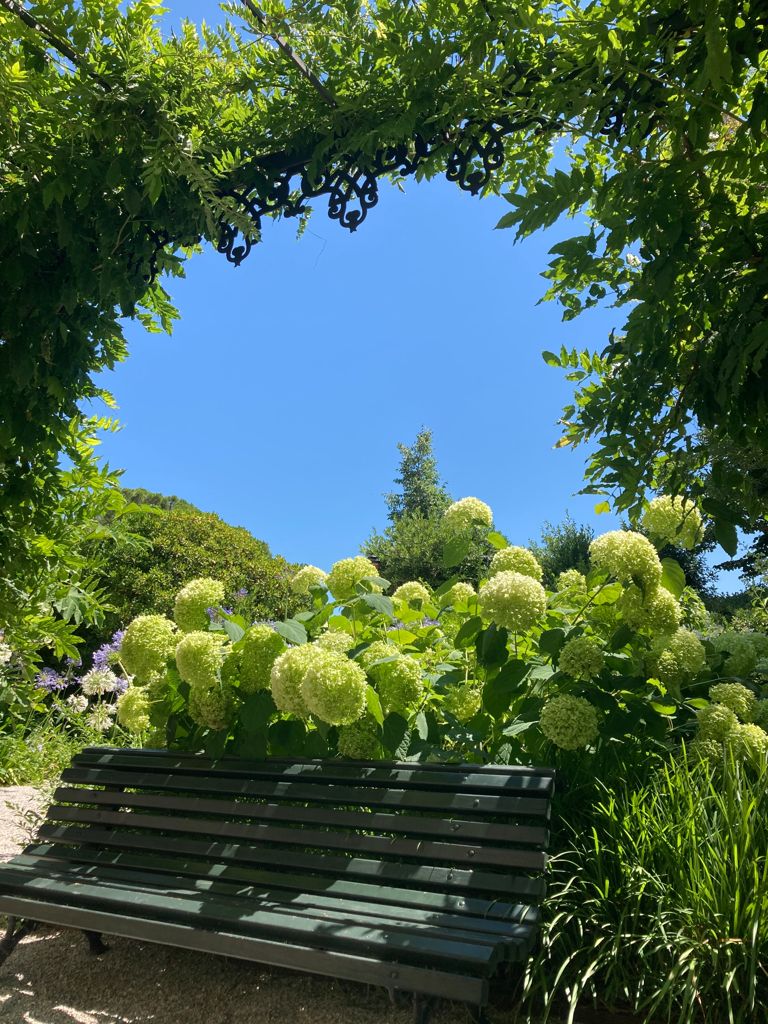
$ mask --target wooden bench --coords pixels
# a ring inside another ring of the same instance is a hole
[[[91,748],[76,756],[64,775],[35,843],[0,868],[0,911],[11,918],[0,952],[2,960],[37,921],[84,930],[94,952],[103,952],[102,933],[203,951],[386,987],[394,994],[413,993],[417,1021],[426,1021],[436,996],[468,1003],[476,1020],[483,1019],[490,978],[503,963],[526,960],[537,936],[553,771],[517,767],[272,759],[263,761],[219,760],[155,750]]]

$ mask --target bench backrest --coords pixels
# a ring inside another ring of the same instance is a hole
[[[484,902],[536,903],[543,894],[549,810],[554,782],[553,771],[519,767],[272,759],[260,761],[209,758],[160,751],[90,748],[77,755],[63,775],[39,838],[53,853],[91,863],[188,875],[196,879],[229,880],[306,889],[308,885],[365,898],[367,886],[386,885],[420,894],[439,893],[465,907],[470,896],[479,908]]]

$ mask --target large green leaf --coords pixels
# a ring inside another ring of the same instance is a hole
[[[274,629],[285,639],[291,643],[297,645],[306,643],[308,639],[306,630],[303,624],[292,618],[274,624]]]
[[[513,696],[520,690],[522,683],[528,672],[529,665],[521,660],[512,660],[505,665],[494,678],[487,682],[483,688],[482,697],[484,707],[493,718],[498,718],[508,709]]]
[[[676,598],[680,598],[686,585],[686,578],[683,570],[676,560],[669,558],[662,559],[662,573],[661,584],[666,589]]]
[[[449,569],[461,563],[467,556],[470,550],[472,540],[468,537],[460,536],[451,539],[444,544],[441,557],[441,563],[444,568]]]

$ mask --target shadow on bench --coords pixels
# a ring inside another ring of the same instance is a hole
[[[517,767],[270,759],[266,761],[218,760],[163,751],[91,748],[76,756],[63,776],[36,842],[0,869],[0,911],[11,919],[0,948],[1,963],[35,921],[82,929],[94,953],[104,952],[101,933],[129,937],[386,987],[392,996],[413,993],[416,1021],[425,1023],[436,997],[468,1003],[476,1020],[482,1020],[490,979],[503,963],[526,961],[537,937],[553,776],[553,771]]]

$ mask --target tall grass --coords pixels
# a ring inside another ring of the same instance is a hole
[[[578,1003],[632,1011],[643,1021],[666,1021],[670,1024],[764,1024],[768,1019],[768,769],[757,771],[732,762],[716,767],[690,763],[684,757],[661,768],[643,788],[600,784],[590,828],[566,828],[568,850],[555,859],[548,900],[547,927],[539,953],[530,966],[526,980],[523,1014],[546,1023],[553,1011],[565,1011],[572,1023]]]

